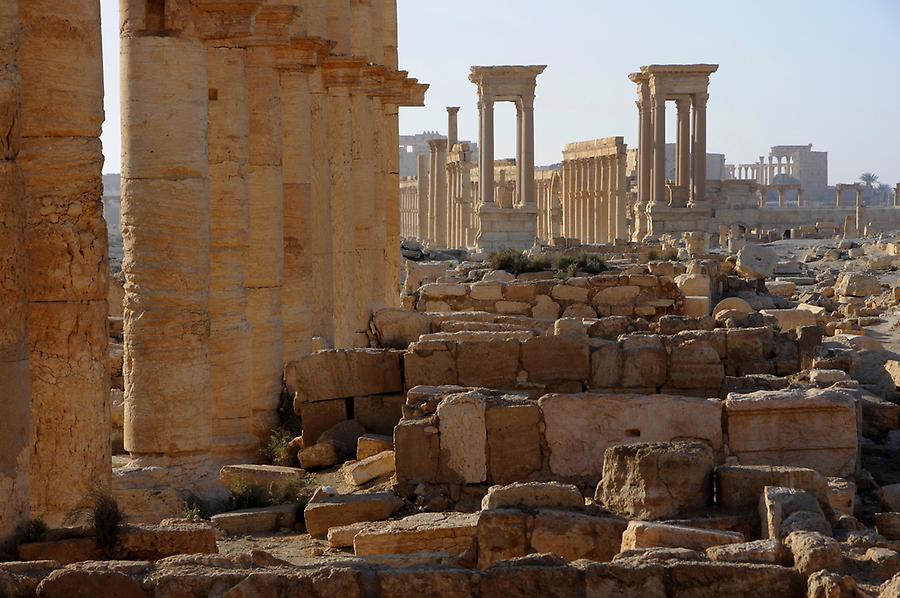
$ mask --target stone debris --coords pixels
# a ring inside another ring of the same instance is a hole
[[[514,508],[525,509],[548,508],[579,509],[584,507],[585,502],[580,490],[575,485],[553,482],[525,482],[502,486],[491,486],[481,503],[481,510]]]
[[[387,476],[393,474],[395,470],[395,460],[394,451],[384,451],[377,454],[355,462],[346,466],[343,471],[346,481],[355,486],[360,486],[380,477]]]
[[[745,542],[742,534],[735,532],[696,528],[652,522],[631,521],[622,536],[621,550],[658,547],[686,548],[699,551],[704,551],[713,546],[718,546],[726,544],[739,544]]]
[[[356,534],[353,541],[354,552],[358,557],[376,554],[401,554],[419,552],[444,552],[454,555],[461,554],[469,550],[476,535],[478,515],[462,513],[424,513],[410,516],[397,521],[380,522],[367,525]]]
[[[307,531],[312,538],[325,538],[330,528],[361,522],[385,520],[401,508],[403,502],[390,492],[378,492],[380,493],[349,495],[333,495],[324,493],[311,499],[304,509],[304,518]]]

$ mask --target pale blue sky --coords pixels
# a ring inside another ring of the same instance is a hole
[[[730,163],[754,161],[772,145],[813,143],[815,149],[828,151],[830,183],[854,181],[862,171],[872,170],[890,185],[900,182],[900,0],[757,0],[750,2],[699,0],[642,0],[629,2],[593,0],[398,0],[400,66],[430,85],[425,107],[401,109],[401,133],[415,133],[429,128],[446,132],[446,105],[460,105],[460,137],[472,139],[478,134],[474,86],[467,79],[469,66],[479,64],[548,64],[546,72],[539,78],[536,105],[536,157],[539,164],[558,162],[565,142],[624,134],[628,145],[636,144],[637,122],[634,87],[626,75],[646,63],[718,62],[720,69],[712,78],[708,115],[709,151],[725,153]],[[107,83],[107,121],[104,137],[108,173],[119,170],[117,0],[102,0]],[[497,157],[514,156],[514,109],[501,103],[496,112]]]

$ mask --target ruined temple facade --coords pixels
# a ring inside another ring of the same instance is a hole
[[[285,363],[316,348],[362,346],[372,311],[398,303],[400,213],[399,204],[398,107],[423,104],[426,87],[397,69],[397,0],[315,0],[215,2],[204,0],[122,0],[122,233],[125,250],[125,444],[135,463],[124,475],[139,475],[145,466],[197,467],[253,454],[276,420]],[[94,485],[110,484],[109,390],[107,366],[108,258],[102,195],[100,131],[104,116],[99,0],[0,0],[0,233],[1,313],[0,329],[0,418],[5,422],[0,457],[0,543],[30,516],[55,525],[82,503]]]

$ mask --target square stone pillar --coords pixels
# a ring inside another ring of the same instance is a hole
[[[459,142],[458,137],[458,113],[460,109],[459,107],[447,107],[448,117],[448,151],[452,152],[455,145]]]
[[[535,150],[534,127],[534,98],[525,97],[522,101],[523,118],[522,139],[523,146],[522,151],[522,194],[521,203],[526,206],[534,207],[536,203],[535,188]]]
[[[429,203],[433,208],[433,243],[439,248],[447,248],[448,239],[447,235],[448,231],[447,173],[447,139],[433,139],[428,142],[432,157],[432,164],[433,196]]]

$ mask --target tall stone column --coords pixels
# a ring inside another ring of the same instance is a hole
[[[522,194],[521,203],[527,207],[534,208],[536,203],[535,190],[535,165],[534,112],[534,97],[525,97],[522,101],[523,118],[522,131]]]
[[[694,94],[693,99],[693,145],[692,152],[694,161],[691,199],[693,204],[704,203],[706,198],[706,110],[708,94]]]
[[[616,199],[615,188],[616,182],[615,165],[615,155],[611,156],[604,156],[602,159],[604,164],[603,173],[603,181],[605,192],[605,208],[601,216],[604,226],[603,235],[601,241],[605,243],[614,243],[616,236]]]
[[[434,242],[437,247],[448,247],[448,214],[447,191],[447,139],[435,139],[429,141],[434,157],[434,162],[432,172],[435,196],[434,203],[434,225],[435,229]]]
[[[21,169],[17,160],[20,149],[21,103],[21,80],[16,63],[20,25],[18,0],[0,0],[0,115],[0,171],[0,398],[0,419],[3,423],[3,433],[0,437],[0,555],[11,547],[17,528],[29,518],[30,426],[31,403],[27,320],[28,316],[26,226],[26,195]]]
[[[666,154],[665,98],[665,96],[657,90],[652,97],[654,134],[653,139],[653,183],[652,204],[661,205],[666,203],[665,192],[666,176],[665,178]]]
[[[626,164],[627,154],[623,151],[617,155],[614,163],[615,167],[616,193],[616,232],[615,239],[628,240],[628,234],[626,218],[627,211],[626,202]]]
[[[21,79],[19,116],[21,143],[17,161],[24,179],[26,199],[26,232],[28,308],[27,315],[31,397],[30,514],[55,527],[84,500],[94,485],[110,484],[108,341],[107,327],[108,257],[106,226],[102,210],[102,152],[99,138],[103,119],[103,84],[99,0],[75,0],[61,4],[52,0],[28,0],[18,3],[18,17],[11,12],[16,3],[6,4],[4,20],[20,23],[20,43],[15,60],[5,61],[2,72],[13,73],[9,65],[17,64]],[[10,166],[6,178],[11,190],[19,189]],[[0,147],[9,144],[6,155],[19,141],[0,141]],[[10,439],[10,449],[15,450],[16,439]],[[15,327],[16,310],[9,314]],[[12,139],[4,128],[0,136]],[[23,423],[14,416],[13,425]]]
[[[448,117],[448,151],[452,151],[455,145],[459,142],[458,137],[458,113],[460,109],[459,107],[447,107]]]
[[[689,186],[691,169],[690,138],[691,129],[690,110],[690,100],[686,98],[676,100],[677,112],[676,176],[676,184],[679,186]]]
[[[512,201],[513,208],[522,205],[524,196],[523,189],[524,188],[523,181],[524,176],[523,161],[524,131],[524,119],[522,102],[521,98],[515,102],[516,110],[516,179],[515,192]]]
[[[495,203],[494,192],[494,99],[485,97],[480,99],[479,106],[481,135],[480,156],[480,169],[479,178],[481,189],[481,200],[483,205],[493,207]],[[436,176],[433,170],[432,177]]]
[[[323,70],[319,68],[309,74],[310,98],[311,197],[311,224],[312,284],[309,290],[311,303],[315,306],[312,313],[312,335],[316,340],[312,350],[323,348],[334,339],[333,268],[332,262],[334,247],[331,232],[331,212],[330,163],[329,159],[330,141],[329,98],[323,80]]]
[[[125,447],[139,463],[156,464],[160,455],[166,465],[192,458],[205,463],[212,445],[212,400],[210,369],[210,208],[208,178],[208,102],[207,54],[204,45],[195,35],[187,12],[144,13],[147,3],[136,0],[122,0],[122,192],[121,219],[125,250],[123,269],[125,276],[124,324],[125,344]]]
[[[417,184],[418,206],[417,220],[418,230],[417,237],[423,241],[429,237],[428,233],[429,211],[428,206],[429,172],[429,156],[422,154],[417,157]]]
[[[351,90],[351,109],[352,149],[350,167],[353,192],[349,206],[352,213],[347,215],[345,222],[353,223],[351,245],[345,249],[351,250],[353,283],[355,288],[343,299],[353,303],[352,328],[354,335],[351,346],[366,346],[368,342],[358,335],[365,335],[374,305],[382,302],[383,296],[377,292],[377,285],[384,284],[387,271],[385,260],[385,249],[387,241],[387,215],[383,205],[378,205],[382,190],[376,171],[375,139],[381,136],[383,112],[379,103],[377,115],[372,109],[372,99],[363,85]],[[390,249],[399,252],[399,242]]]
[[[210,389],[213,401],[212,424],[214,451],[219,459],[253,457],[257,440],[252,434],[252,386],[250,326],[246,318],[247,300],[244,271],[249,244],[248,232],[250,221],[248,88],[246,70],[246,49],[221,46],[210,43],[207,50],[207,68],[210,93],[208,142],[210,211],[209,216],[210,238],[210,278],[209,301],[210,323]]]
[[[900,183],[898,183],[895,188],[894,193],[894,197],[893,206],[896,207],[900,207]]]
[[[249,232],[250,243],[245,273],[248,306],[246,315],[250,325],[253,380],[252,403],[255,433],[261,439],[266,438],[277,423],[277,409],[280,402],[282,373],[284,364],[284,327],[282,305],[282,288],[284,277],[284,187],[282,166],[283,150],[283,128],[281,83],[277,65],[277,45],[261,45],[248,48],[249,124],[250,221]]]
[[[840,184],[839,184],[835,186],[836,196],[836,204],[835,202],[836,207],[841,207],[841,198],[842,188]]]

